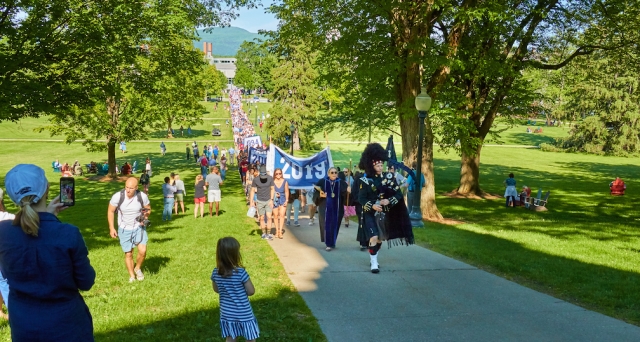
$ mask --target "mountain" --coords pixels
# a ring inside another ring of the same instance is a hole
[[[223,27],[225,28],[216,27],[209,32],[205,32],[206,29],[198,29],[197,32],[200,37],[200,41],[194,41],[193,43],[196,48],[203,50],[203,42],[211,42],[213,46],[213,55],[218,56],[231,57],[235,56],[242,42],[247,41],[253,41],[254,38],[265,39],[265,37],[259,34],[250,32],[244,29],[235,27]]]

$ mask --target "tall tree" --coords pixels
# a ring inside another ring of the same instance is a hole
[[[206,15],[206,9],[196,1],[186,8],[181,0],[141,2],[113,1],[96,3],[87,16],[103,34],[99,37],[104,44],[96,47],[96,54],[90,62],[74,70],[77,78],[83,80],[79,84],[94,104],[88,108],[76,108],[64,115],[56,115],[52,120],[52,125],[46,128],[52,132],[65,134],[68,142],[81,138],[89,150],[108,150],[109,173],[115,176],[115,147],[117,142],[145,138],[148,131],[159,118],[155,115],[158,111],[149,106],[148,99],[158,95],[157,85],[163,74],[176,74],[182,70],[195,70],[202,65],[201,55],[190,44],[195,34],[193,29],[198,18]],[[98,140],[106,139],[106,144]]]
[[[377,86],[373,91],[362,93],[363,100],[372,103],[391,101],[394,105],[395,115],[401,127],[403,159],[410,163],[419,157],[423,159],[421,171],[426,175],[426,185],[422,191],[421,212],[426,219],[443,219],[436,205],[433,156],[434,131],[431,124],[432,116],[428,115],[425,121],[425,138],[423,142],[423,156],[417,156],[418,134],[419,129],[417,112],[414,106],[414,100],[423,85],[433,99],[447,78],[453,58],[457,52],[460,37],[467,27],[470,18],[477,16],[476,10],[482,3],[471,1],[436,1],[420,0],[408,2],[400,0],[383,1],[347,0],[311,0],[302,2],[291,0],[286,0],[270,9],[282,20],[276,35],[276,43],[284,43],[289,40],[303,37],[316,50],[335,57],[353,73],[349,75],[360,85],[370,82]],[[451,26],[446,32],[436,32],[434,27],[444,21]]]
[[[100,33],[90,20],[86,20],[92,10],[87,8],[85,1],[75,0],[43,0],[25,1],[0,1],[0,120],[16,120],[22,117],[67,110],[73,106],[91,106],[91,102],[83,91],[77,87],[78,80],[75,76],[74,70],[86,63],[95,53],[93,39]]]
[[[258,42],[250,42],[246,41],[241,44],[236,56],[236,63],[237,69],[236,76],[234,80],[235,83],[242,86],[247,89],[263,89],[269,93],[273,88],[271,71],[277,64],[277,57],[266,48],[265,44]]]
[[[481,150],[485,139],[492,130],[493,124],[498,114],[506,117],[526,114],[534,100],[535,95],[523,77],[523,71],[529,68],[545,70],[558,70],[578,56],[589,55],[595,51],[621,48],[630,42],[625,36],[629,29],[620,27],[619,22],[622,18],[633,18],[627,10],[631,10],[637,17],[638,11],[627,1],[594,2],[547,0],[529,1],[507,1],[489,4],[470,22],[470,28],[461,35],[457,63],[453,65],[449,81],[441,92],[449,94],[449,106],[458,110],[458,115],[468,123],[459,126],[458,137],[461,143],[461,155],[460,183],[457,190],[458,194],[483,194],[479,183]],[[445,23],[442,29],[449,29]],[[560,55],[558,47],[562,47]]]
[[[207,64],[203,68],[200,81],[203,85],[205,89],[205,101],[208,95],[222,95],[223,90],[227,88],[228,81],[226,76],[220,71],[215,68],[215,66]]]
[[[298,41],[287,47],[286,54],[280,61],[278,66],[272,70],[274,88],[272,92],[274,105],[270,111],[270,117],[266,122],[267,131],[272,136],[276,143],[282,144],[287,136],[291,137],[291,142],[297,150],[301,142],[305,147],[310,144],[314,131],[314,121],[320,105],[321,97],[320,90],[315,82],[318,74],[314,67],[316,55],[308,46]],[[293,136],[290,128],[293,124],[294,130]]]
[[[568,69],[571,81],[568,85],[568,99],[566,107],[578,117],[584,118],[572,129],[568,138],[559,140],[560,146],[571,151],[576,151],[603,154],[624,155],[640,152],[640,69],[638,65],[638,54],[631,51],[626,53],[598,53],[590,58],[582,58]]]
[[[121,56],[128,55],[129,63],[134,58],[129,50],[141,40],[123,36],[138,32],[138,38],[145,35],[144,31],[154,25],[162,32],[166,31],[162,26],[175,24],[170,15],[174,9],[178,13],[189,12],[188,20],[194,24],[185,32],[179,32],[179,37],[198,26],[228,25],[233,18],[237,17],[237,9],[244,6],[256,7],[256,0],[184,0],[178,8],[175,2],[148,1],[135,3],[125,0],[95,1],[73,0],[13,0],[0,2],[0,120],[17,120],[22,117],[61,113],[74,108],[92,108],[95,104],[85,86],[86,74],[77,70],[86,70],[88,65],[100,62],[102,54],[106,51],[105,47],[116,47],[114,43],[122,39],[133,44],[120,51]],[[102,21],[125,19],[129,21],[104,26]],[[126,16],[124,12],[142,14],[141,5],[148,16]],[[155,10],[157,15],[151,15]]]

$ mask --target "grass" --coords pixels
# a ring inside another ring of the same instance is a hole
[[[173,171],[179,172],[185,182],[188,192],[187,199],[192,199],[192,183],[199,170],[194,163],[183,160],[183,152],[170,152],[164,157],[159,156],[156,146],[148,143],[131,143],[127,154],[117,162],[136,160],[141,161],[149,154],[154,158],[154,175],[151,180],[150,196],[153,209],[149,231],[148,257],[143,267],[146,277],[145,281],[129,284],[122,253],[118,241],[109,237],[106,216],[107,203],[111,196],[123,187],[123,183],[103,183],[77,178],[77,205],[61,214],[60,220],[79,226],[89,249],[91,262],[97,272],[97,280],[93,288],[83,294],[93,316],[96,341],[220,341],[218,297],[211,288],[210,276],[215,264],[215,245],[218,237],[233,236],[240,240],[245,266],[256,287],[256,292],[251,301],[261,329],[261,341],[326,341],[315,319],[291,283],[273,250],[259,236],[254,222],[245,216],[246,208],[237,172],[230,171],[223,187],[222,213],[220,217],[193,219],[192,202],[187,200],[188,214],[175,216],[171,222],[161,222],[162,203],[161,179]],[[66,161],[78,159],[83,162],[105,159],[104,153],[87,153],[79,143],[68,145],[61,143],[29,142],[5,142],[0,153],[0,184],[4,184],[4,174],[17,163],[37,163],[46,170],[53,194],[57,193],[57,179],[61,174],[52,172],[49,159],[56,158]],[[0,340],[10,340],[9,325],[5,322],[0,324]],[[47,151],[48,160],[34,159],[35,154],[24,151]],[[7,202],[9,211],[15,212],[16,208]]]
[[[453,199],[438,195],[437,205],[445,217],[466,222],[455,226],[427,223],[427,229],[415,231],[418,243],[439,252],[465,261],[535,289],[634,324],[640,324],[640,232],[636,229],[640,217],[635,209],[640,199],[640,183],[635,175],[640,164],[637,159],[602,157],[578,154],[554,153],[531,150],[488,147],[482,150],[481,183],[485,191],[497,194],[505,192],[502,182],[510,171],[515,174],[519,189],[524,185],[551,191],[547,212],[535,212],[504,207],[504,200],[483,200]],[[439,155],[436,162],[437,193],[455,189],[458,180],[459,162],[456,157]],[[622,197],[609,196],[608,184],[617,176],[622,177],[628,184],[628,194]]]
[[[505,208],[504,199],[489,200],[455,199],[442,195],[458,186],[460,166],[459,157],[453,153],[435,152],[435,176],[438,208],[445,217],[464,222],[463,224],[449,225],[427,222],[426,229],[414,230],[418,244],[486,270],[534,289],[636,325],[640,325],[640,232],[637,228],[640,216],[636,209],[640,201],[640,180],[636,177],[640,162],[637,158],[609,157],[580,154],[545,152],[535,149],[511,148],[485,146],[482,151],[480,182],[485,191],[501,196],[504,192],[503,182],[511,171],[515,174],[519,190],[525,185],[532,187],[534,195],[538,188],[551,191],[547,212],[534,212],[519,208]],[[356,164],[363,146],[331,144],[334,163],[342,167],[348,166],[350,157]],[[618,175],[627,183],[627,195],[620,197],[610,196],[608,185]],[[516,127],[507,131],[504,136],[511,139],[510,133],[522,129]],[[562,128],[553,127],[543,130],[553,132]]]
[[[427,222],[427,228],[414,231],[419,244],[538,290],[640,326],[640,233],[637,229],[640,216],[635,209],[640,201],[640,181],[635,177],[640,163],[638,159],[548,152],[532,149],[485,146],[482,151],[480,181],[484,190],[501,195],[504,190],[502,182],[513,171],[520,188],[524,185],[551,191],[547,212],[533,212],[522,209],[505,208],[503,199],[491,200],[452,199],[441,195],[457,187],[459,176],[459,156],[435,152],[435,168],[437,205],[445,217],[465,222],[456,226]],[[80,190],[87,192],[87,199],[61,218],[82,227],[99,275],[96,287],[87,293],[87,301],[94,315],[97,338],[102,339],[127,340],[131,336],[152,340],[174,339],[178,337],[198,340],[217,339],[217,305],[213,293],[208,292],[208,273],[213,267],[213,242],[220,236],[232,234],[241,240],[248,270],[260,290],[254,299],[254,308],[263,331],[276,334],[266,337],[294,340],[323,340],[322,335],[313,318],[293,289],[270,248],[256,239],[251,222],[230,219],[245,211],[235,178],[225,185],[222,209],[228,211],[218,220],[190,221],[190,217],[181,217],[166,225],[155,225],[151,228],[149,279],[129,288],[117,243],[107,237],[106,221],[102,215],[85,217],[86,212],[104,212],[108,198],[120,185],[79,182]],[[102,160],[105,154],[87,154],[78,144],[70,145],[21,142],[2,145],[0,166],[0,178],[10,166],[20,162],[33,162],[33,156],[23,151],[51,151],[63,161],[78,158]],[[193,166],[182,161],[182,146],[177,153],[170,147],[167,157],[159,157],[156,145],[132,142],[125,157],[142,161],[149,153],[154,155],[153,201],[159,204],[159,176],[174,170],[186,174],[187,184],[196,172]],[[508,144],[536,144],[535,139],[550,139],[567,133],[569,128],[545,127],[542,135],[526,134],[524,125],[506,129],[501,138]],[[330,144],[335,165],[347,166],[350,158],[356,165],[363,147],[351,144]],[[622,177],[628,185],[627,196],[610,197],[607,184],[617,176]],[[160,213],[155,210],[154,224],[158,222]],[[138,292],[152,295],[137,299]],[[296,155],[307,155],[311,152],[296,152]],[[287,322],[285,332],[280,322]],[[123,304],[131,309],[122,312]],[[397,153],[402,151],[397,141]],[[50,160],[41,163],[48,167]],[[58,176],[50,173],[51,180]]]

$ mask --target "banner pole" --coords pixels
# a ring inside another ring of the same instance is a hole
[[[349,173],[353,173],[352,168],[352,160],[350,157],[349,164]],[[349,204],[349,200],[350,192],[347,192],[346,203],[345,201],[345,206],[348,206]],[[349,179],[350,175],[348,173],[346,177],[347,181],[347,185],[350,186]]]

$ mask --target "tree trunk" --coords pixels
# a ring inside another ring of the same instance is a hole
[[[109,141],[107,142],[108,150],[108,163],[109,169],[108,174],[113,178],[117,177],[116,168],[116,142],[114,141]]]
[[[297,128],[294,132],[292,139],[293,146],[294,150],[298,151],[301,149],[300,146],[300,140]]]
[[[417,160],[417,152],[419,133],[419,124],[417,112],[415,108],[414,99],[419,92],[420,79],[418,65],[414,64],[401,78],[400,84],[397,84],[396,101],[402,137],[403,160],[410,164]],[[421,209],[424,220],[441,220],[443,217],[439,211],[436,204],[435,189],[435,182],[433,162],[433,144],[434,138],[429,116],[427,112],[424,132],[423,151],[421,171],[425,176],[425,186],[422,190],[421,195]]]
[[[479,145],[474,154],[469,154],[463,151],[461,160],[460,183],[457,192],[460,194],[469,194],[482,195],[483,191],[480,189],[479,180],[480,154],[483,145]]]
[[[167,134],[167,138],[173,138],[172,129],[172,120],[170,117],[168,120],[168,127]]]

